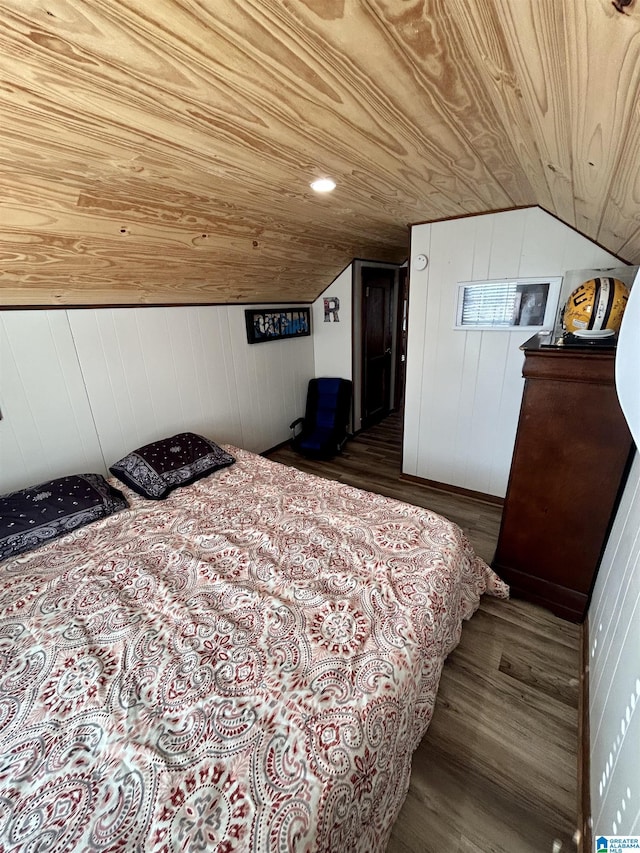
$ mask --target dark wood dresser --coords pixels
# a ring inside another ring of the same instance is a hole
[[[543,605],[561,617],[574,621],[584,620],[593,583],[629,463],[633,442],[617,399],[614,381],[615,350],[611,348],[552,346],[550,337],[536,336],[523,345],[525,386],[498,544],[493,567],[511,587],[512,594]]]

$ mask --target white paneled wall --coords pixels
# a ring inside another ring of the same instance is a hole
[[[602,835],[640,835],[640,458],[636,455],[606,547],[589,610],[590,667],[589,698],[591,748],[591,803],[595,837]],[[636,445],[640,445],[640,381],[638,370],[640,359],[640,274],[638,272],[623,320],[616,356],[616,385],[621,405]]]
[[[204,432],[225,442],[242,436],[234,371],[224,358],[232,361],[227,311],[188,307],[182,308],[112,309],[69,311],[70,322],[106,462],[110,464],[130,449],[165,435],[187,429]]]
[[[636,456],[598,574],[589,613],[590,670],[591,800],[594,836],[607,835],[640,835],[640,459]]]
[[[500,497],[505,495],[523,388],[521,346],[531,335],[525,331],[458,331],[454,327],[458,282],[509,277],[562,276],[567,269],[618,266],[619,260],[537,207],[520,210],[456,219],[412,227],[411,258],[423,253],[430,259],[426,270],[416,271],[410,263],[409,318],[403,466],[404,473]]]
[[[260,452],[288,438],[288,423],[304,412],[307,383],[314,374],[312,337],[252,345],[247,344],[243,307],[197,307],[5,312],[0,314],[2,341],[0,369],[0,493],[54,476],[83,470],[105,472],[105,468],[134,447],[180,430],[198,431],[218,441],[232,443]]]
[[[102,455],[66,313],[62,311],[12,311],[0,313],[0,407],[3,417],[0,423],[0,493],[72,472],[103,471]]]
[[[243,307],[229,307],[229,325],[235,382],[238,393],[239,416],[242,429],[243,447],[253,451],[261,451],[274,446],[290,437],[289,424],[297,417],[304,415],[308,383],[314,374],[313,337],[308,337],[247,346]]]
[[[312,305],[313,316],[315,375],[319,377],[330,376],[352,379],[352,284],[353,266],[351,263],[334,281],[330,286]],[[339,322],[324,322],[324,298],[338,297],[340,301]]]

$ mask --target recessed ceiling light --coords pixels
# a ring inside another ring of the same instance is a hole
[[[310,186],[315,192],[324,193],[333,191],[336,187],[336,183],[332,179],[328,178],[324,178],[313,181]]]

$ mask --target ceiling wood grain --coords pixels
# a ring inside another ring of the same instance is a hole
[[[334,0],[8,0],[0,24],[0,306],[289,301],[312,301],[353,257],[402,262],[408,251],[408,223],[537,203],[625,259],[640,263],[640,7],[633,3],[623,15],[603,0]],[[339,184],[329,197],[310,191],[310,180],[328,174]]]

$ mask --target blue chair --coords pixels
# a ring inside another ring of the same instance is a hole
[[[328,459],[340,452],[348,436],[348,427],[350,416],[352,385],[351,381],[339,378],[321,378],[309,380],[305,416],[297,419],[290,425],[292,432],[292,446],[303,455],[317,458]],[[296,427],[302,428],[296,435]]]

